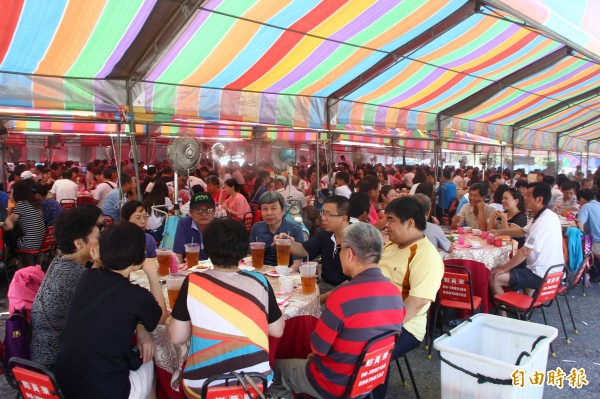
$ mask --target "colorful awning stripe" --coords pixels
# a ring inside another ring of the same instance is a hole
[[[514,143],[525,148],[552,150],[560,137],[564,151],[578,151],[600,135],[600,31],[594,17],[600,13],[598,1],[526,0],[402,0],[207,0],[182,4],[168,0],[0,0],[3,28],[0,32],[0,116],[52,120],[49,131],[81,129],[64,121],[71,117],[76,124],[84,111],[91,122],[119,122],[119,109],[125,107],[140,126],[136,134],[176,136],[187,118],[200,120],[192,128],[198,136],[250,137],[253,124],[273,126],[266,136],[294,141],[312,141],[318,131],[330,129],[346,135],[351,142],[389,142],[391,138],[410,140],[409,145],[424,146],[418,139],[442,139],[481,144]],[[60,115],[33,115],[25,110],[56,110]],[[110,127],[89,127],[89,131],[108,132]],[[1,107],[15,110],[3,115]]]

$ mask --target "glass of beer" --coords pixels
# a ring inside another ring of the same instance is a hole
[[[187,267],[188,269],[192,267],[198,266],[199,260],[200,244],[196,243],[190,243],[184,245],[186,254],[186,259]]]
[[[275,239],[276,246],[277,258],[277,266],[289,266],[290,261],[291,241],[290,239]]]
[[[184,275],[170,275],[166,277],[166,281],[168,294],[169,304],[169,309],[173,309],[181,287],[185,277]]]
[[[303,294],[311,294],[315,293],[316,289],[316,274],[317,262],[305,262],[301,263],[299,267],[301,279],[302,289]]]
[[[172,250],[167,248],[161,249],[156,249],[157,259],[159,267],[158,268],[158,276],[164,276],[169,275],[171,262]]]
[[[260,269],[264,267],[264,259],[265,247],[265,243],[261,242],[254,242],[250,244],[251,253],[252,261],[252,266],[256,269]]]

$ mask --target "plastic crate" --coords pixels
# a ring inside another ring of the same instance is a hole
[[[540,385],[531,384],[529,378],[536,372],[546,373],[546,369],[549,345],[557,337],[557,329],[546,325],[485,314],[478,314],[452,330],[449,335],[444,335],[435,340],[434,348],[440,351],[441,363],[441,383],[442,399],[465,399],[470,398],[499,399],[520,398],[527,399],[542,398],[545,381]],[[516,370],[524,372],[523,386],[513,385],[513,381],[519,384],[519,380],[513,380],[513,374]]]

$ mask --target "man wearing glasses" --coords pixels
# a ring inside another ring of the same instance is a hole
[[[341,196],[334,195],[325,199],[324,205],[321,211],[321,224],[322,228],[317,231],[315,235],[308,240],[302,243],[295,242],[294,238],[284,233],[276,235],[273,239],[284,238],[292,238],[291,254],[297,257],[313,259],[320,255],[322,264],[321,281],[319,284],[320,293],[325,294],[329,292],[349,278],[343,273],[339,255],[339,248],[342,242],[345,229],[349,226],[349,219],[348,214],[349,202],[348,198]],[[322,303],[329,294],[320,296]]]
[[[178,223],[174,239],[173,247],[173,251],[177,256],[180,263],[183,263],[185,258],[185,249],[184,245],[190,243],[200,243],[200,260],[206,260],[207,256],[204,250],[202,235],[205,229],[214,217],[215,203],[211,195],[204,193],[200,193],[193,196],[190,202],[190,208],[189,215],[180,219]]]

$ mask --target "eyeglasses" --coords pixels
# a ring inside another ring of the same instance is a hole
[[[210,208],[206,209],[199,209],[192,212],[193,213],[197,215],[206,215],[214,212],[214,208]]]
[[[106,227],[107,223],[108,222],[104,221],[102,222],[96,223],[96,227],[101,231]]]
[[[328,212],[326,212],[322,210],[319,212],[321,216],[322,217],[328,217],[326,218],[333,217],[339,217],[344,216],[346,215],[332,214]]]

